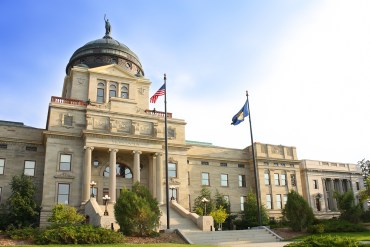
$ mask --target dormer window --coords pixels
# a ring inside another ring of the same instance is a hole
[[[104,89],[105,87],[104,83],[100,82],[98,83],[97,92],[97,103],[104,103],[104,99],[105,91]]]
[[[115,84],[111,84],[109,88],[109,97],[117,97],[117,86]]]
[[[128,95],[129,91],[128,86],[127,84],[123,84],[123,86],[121,88],[121,98],[123,98],[128,99]]]

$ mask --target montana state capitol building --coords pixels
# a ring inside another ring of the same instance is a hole
[[[138,56],[125,45],[112,38],[110,29],[106,29],[105,37],[87,43],[74,52],[67,65],[61,96],[51,96],[45,129],[34,128],[18,122],[0,121],[0,203],[4,203],[11,194],[9,183],[14,175],[24,174],[32,178],[37,188],[36,199],[42,208],[40,220],[41,225],[45,225],[54,205],[58,203],[71,205],[93,218],[91,212],[99,213],[104,204],[102,198],[107,194],[110,198],[108,205],[114,205],[122,188],[131,188],[133,183],[139,182],[147,187],[160,204],[164,204],[166,200],[164,145],[165,141],[164,113],[149,109],[149,94],[151,83],[146,77]],[[167,113],[168,125],[168,167],[169,185],[173,188],[169,193],[174,195],[176,201],[187,210],[191,210],[194,200],[200,193],[202,186],[208,187],[215,195],[216,189],[229,201],[232,212],[237,213],[242,210],[246,195],[249,190],[255,191],[254,174],[251,147],[243,149],[235,149],[216,146],[203,142],[187,141],[185,134],[186,122]],[[295,147],[257,143],[254,143],[258,173],[260,199],[266,208],[270,217],[279,218],[286,202],[289,191],[295,190],[306,199],[317,217],[331,217],[339,214],[333,192],[353,191],[356,200],[358,191],[364,187],[361,171],[355,164],[298,159]],[[109,206],[110,213],[108,217],[113,217],[113,207]],[[95,196],[93,206],[91,202],[91,193]],[[97,185],[91,186],[93,180]]]

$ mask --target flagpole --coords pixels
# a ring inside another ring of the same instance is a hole
[[[257,205],[258,223],[260,227],[262,224],[260,204],[260,197],[259,184],[257,167],[255,155],[254,145],[252,127],[251,118],[251,114],[249,104],[248,91],[246,91],[247,103],[248,108],[249,124],[250,128],[250,132],[252,147],[252,153],[254,170],[255,182],[256,193]]]
[[[165,92],[164,96],[165,106],[165,171],[166,189],[166,203],[167,221],[167,229],[170,229],[170,221],[169,202],[169,193],[168,174],[168,141],[167,122],[167,101],[166,96],[167,92],[166,79],[166,74],[164,74],[164,78]]]

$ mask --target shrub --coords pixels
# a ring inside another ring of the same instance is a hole
[[[364,212],[363,213],[361,217],[364,223],[365,222],[370,222],[370,211],[369,210]]]
[[[245,229],[249,227],[254,227],[259,225],[258,214],[257,199],[255,194],[250,190],[249,190],[246,196],[246,200],[244,203],[244,209],[242,213],[242,224],[244,228]],[[262,204],[260,207],[261,221],[262,225],[267,225],[269,220],[268,221],[268,216],[265,208]]]
[[[355,204],[355,199],[352,191],[347,191],[349,192],[341,193],[336,193],[335,196],[337,200],[338,206],[339,209],[341,213],[340,217],[341,219],[349,221],[353,223],[357,223],[360,222],[361,216],[363,212],[362,209],[361,204]]]
[[[308,227],[307,231],[310,233],[316,234],[320,234],[325,232],[325,226],[322,224],[315,224],[317,225],[312,225]]]
[[[287,245],[285,246],[294,247],[323,247],[321,246],[330,247],[356,247],[360,246],[357,241],[346,237],[332,236],[329,235],[325,236],[312,236],[307,238],[300,242],[295,242]]]
[[[283,210],[283,215],[287,221],[288,225],[295,231],[301,231],[305,229],[313,223],[314,219],[314,215],[312,209],[304,199],[303,197],[296,192],[295,191],[291,191],[288,195],[288,199],[284,209]]]
[[[23,228],[18,228],[20,229],[10,227],[10,228],[6,230],[6,235],[10,237],[11,239],[20,240],[34,240],[38,235],[40,231],[38,228],[33,228],[29,227]]]
[[[355,224],[344,220],[329,220],[323,222],[325,228],[325,232],[360,232],[367,231],[367,229],[363,226],[359,224]]]
[[[120,226],[120,230],[126,235],[149,236],[154,232],[155,228],[159,226],[159,221],[161,213],[158,206],[158,202],[154,199],[148,190],[142,185],[138,183],[135,183],[132,188],[132,191],[126,190],[123,191],[117,201],[114,207],[115,211],[115,216],[117,221]]]
[[[82,223],[86,220],[85,219],[84,215],[78,213],[74,207],[68,205],[58,204],[53,207],[52,211],[52,215],[48,218],[48,221],[52,223],[52,225],[61,225],[78,224]]]
[[[94,227],[91,225],[78,225],[74,226],[70,225],[68,226],[64,226],[52,227],[44,230],[39,234],[35,240],[36,244],[105,244],[122,243],[124,239],[123,235],[121,233],[98,227]]]

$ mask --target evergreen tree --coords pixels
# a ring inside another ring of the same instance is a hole
[[[244,203],[244,208],[242,218],[242,226],[243,228],[254,227],[259,225],[258,219],[257,200],[256,196],[250,189],[246,196],[246,200]],[[268,216],[266,210],[266,209],[262,204],[260,207],[261,220],[262,225],[267,225],[268,223]]]
[[[287,203],[286,204],[283,210],[283,216],[287,221],[288,225],[295,231],[301,231],[305,229],[313,223],[314,219],[314,215],[312,209],[308,204],[303,197],[296,192],[292,190],[288,195]]]
[[[353,194],[351,190],[347,192],[343,193],[337,193],[336,192],[335,197],[337,201],[338,207],[341,213],[340,217],[341,219],[349,221],[353,223],[359,223],[360,221],[361,216],[363,212],[362,211],[361,204],[355,205],[355,199]]]
[[[152,234],[159,225],[159,222],[161,213],[158,206],[158,202],[154,199],[146,187],[137,182],[133,186],[131,191],[126,189],[122,192],[116,203],[114,207],[116,220],[120,226],[120,230],[126,235],[148,236],[148,235]]]
[[[203,186],[198,197],[195,198],[193,208],[195,212],[199,215],[209,215],[214,209],[215,208],[214,203],[211,192],[208,188]],[[203,198],[205,198],[209,201],[205,205],[202,201]],[[205,206],[206,208],[206,212],[204,212]]]
[[[30,176],[22,175],[20,176],[14,176],[10,184],[12,193],[4,205],[2,205],[2,227],[6,227],[10,225],[16,228],[28,227],[30,226],[34,227],[38,225],[39,222],[40,206],[37,205],[34,199],[34,195],[36,189]]]

